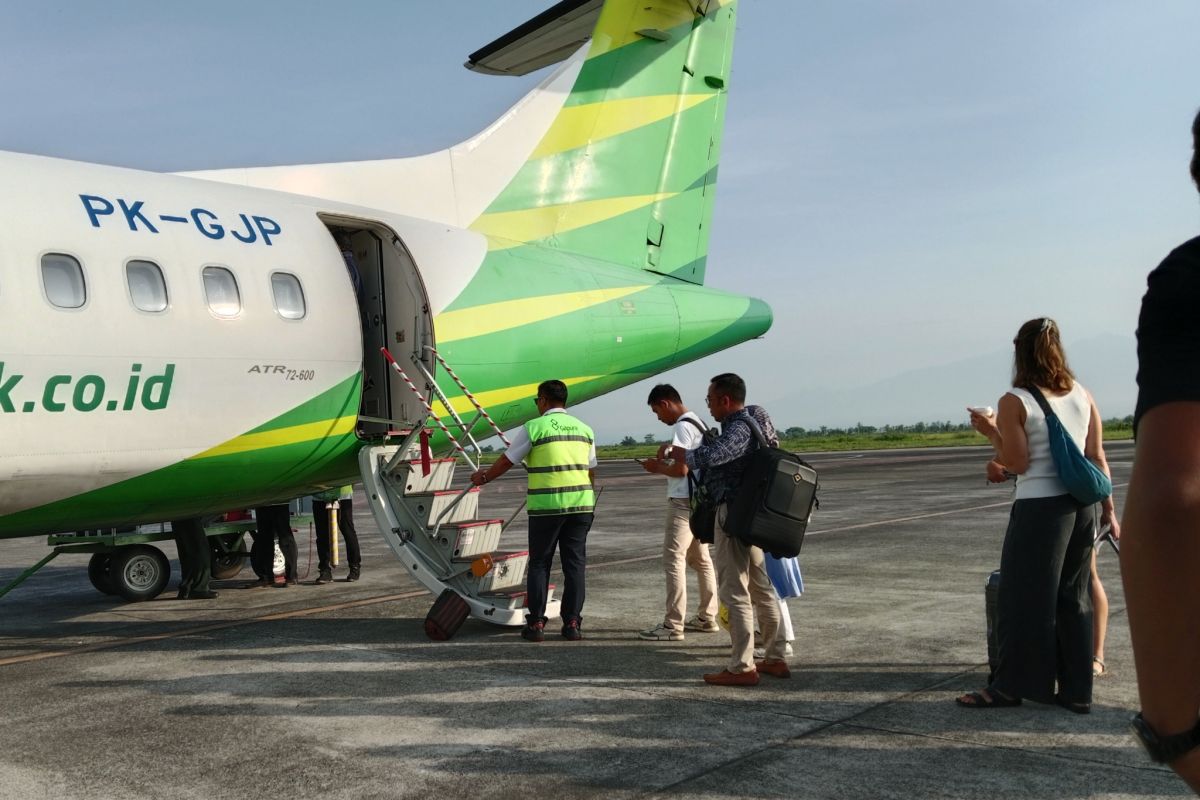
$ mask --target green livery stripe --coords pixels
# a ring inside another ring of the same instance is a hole
[[[191,457],[191,460],[196,460],[283,446],[339,436],[355,430],[357,415],[344,417],[272,430],[259,433],[245,434],[216,447]]]
[[[593,173],[586,191],[596,199],[675,193],[705,185],[705,177],[715,168],[710,162],[706,148],[684,148],[670,153],[670,171],[664,174],[663,164],[667,154],[665,145],[674,120],[661,120],[615,137],[593,142],[588,145],[587,156]],[[567,152],[544,157],[524,164],[499,198],[492,204],[476,226],[477,230],[504,234],[503,229],[495,230],[497,214],[547,206],[565,205],[576,200],[580,189],[572,180],[572,169],[577,167],[577,153]],[[682,115],[681,122],[710,120],[717,109],[713,102],[691,107]]]
[[[586,59],[564,104],[516,175],[470,227],[488,236],[490,253],[502,252],[525,244],[543,244],[556,250],[602,258],[614,263],[669,275],[698,284],[703,282],[730,63],[735,22],[736,1],[701,3],[702,16],[691,3],[648,4],[638,0],[607,0],[601,11]]]
[[[335,385],[289,411],[247,432],[247,435],[346,417],[357,413],[360,395],[361,373],[356,372]]]
[[[490,212],[481,216],[471,227],[489,237],[489,250],[499,250],[544,239],[554,235],[589,226],[649,206],[657,201],[669,196],[669,192],[657,194],[610,197],[559,204],[539,205],[512,211]]]
[[[488,335],[515,328],[522,328],[541,321],[628,296],[644,289],[644,285],[564,292],[490,303],[442,313],[435,320],[438,341],[442,346],[458,340]]]
[[[330,485],[350,483],[357,479],[357,451],[361,444],[354,430],[354,417],[343,413],[345,409],[357,409],[360,402],[360,376],[356,374],[295,408],[222,445],[176,463],[124,481],[0,518],[0,538],[70,530],[82,523],[95,528],[166,521],[170,518],[216,515],[232,509],[290,499]]]

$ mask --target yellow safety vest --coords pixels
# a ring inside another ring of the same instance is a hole
[[[583,422],[565,413],[554,412],[526,422],[525,427],[531,441],[531,449],[525,460],[528,474],[528,512],[530,516],[593,512],[595,504],[595,495],[588,476],[590,455],[594,440],[593,431]]]

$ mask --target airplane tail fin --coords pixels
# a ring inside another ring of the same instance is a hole
[[[569,93],[524,163],[470,227],[492,237],[493,249],[534,244],[590,255],[698,284],[703,283],[729,77],[737,0],[607,0],[599,10],[589,45]]]
[[[566,62],[480,134],[450,148],[421,156],[371,161],[193,171],[188,176],[303,194],[470,227],[490,236],[493,249],[536,244],[597,257],[703,284],[738,0],[562,0],[548,10],[473,54],[467,68],[490,74],[522,74],[562,60]]]

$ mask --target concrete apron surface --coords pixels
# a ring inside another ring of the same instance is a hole
[[[544,644],[526,643],[515,632],[470,619],[450,643],[429,642],[420,625],[433,598],[416,588],[379,538],[359,489],[355,512],[364,548],[364,578],[357,583],[241,591],[249,573],[218,584],[218,600],[182,602],[168,599],[129,605],[98,594],[88,585],[82,558],[62,557],[0,602],[0,798],[444,797],[987,797],[1187,797],[1182,781],[1148,762],[1126,731],[1137,697],[1116,557],[1108,550],[1099,559],[1112,607],[1106,655],[1111,674],[1096,682],[1093,714],[1084,717],[1044,704],[982,711],[957,708],[952,697],[986,683],[983,583],[998,561],[1011,491],[983,485],[984,450],[968,449],[813,456],[822,478],[821,503],[801,557],[808,593],[789,604],[797,635],[790,681],[764,676],[756,688],[709,687],[699,677],[727,664],[728,635],[688,633],[682,642],[641,642],[635,632],[662,620],[661,530],[665,506],[662,483],[628,463],[603,463],[598,476],[605,490],[590,541],[583,642],[564,642],[553,619]],[[45,552],[44,539],[0,542],[0,580],[6,581]],[[519,475],[490,487],[482,507],[498,515],[512,512],[522,493]],[[1110,447],[1120,502],[1133,450]],[[317,574],[306,532],[301,532],[301,571]],[[525,530],[521,519],[505,534],[508,546],[520,546]]]

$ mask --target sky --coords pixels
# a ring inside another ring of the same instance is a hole
[[[1200,104],[1199,2],[1098,0],[963,2],[955,0],[741,0],[707,280],[714,287],[769,298],[776,319],[767,336],[580,406],[603,440],[663,432],[644,404],[650,385],[666,379],[700,408],[708,377],[731,369],[746,377],[751,401],[764,403],[782,426],[909,423],[944,418],[943,408],[981,403],[979,395],[951,399],[938,370],[1004,351],[1023,320],[1048,314],[1058,321],[1068,348],[1087,341],[1130,351],[1146,274],[1176,245],[1196,235],[1200,206],[1187,174],[1191,120]],[[162,171],[372,159],[422,154],[449,146],[483,129],[543,77],[483,77],[461,68],[469,53],[552,4],[551,0],[433,3],[404,0],[159,2],[116,0],[104,3],[0,0],[0,149]],[[1097,399],[1105,417],[1132,412],[1133,362],[1123,351],[1107,381],[1128,387]],[[928,385],[929,410],[897,407],[879,386],[910,372]],[[861,398],[850,419],[844,403],[821,402],[817,391]],[[1009,375],[999,370],[991,397],[1002,394]]]

